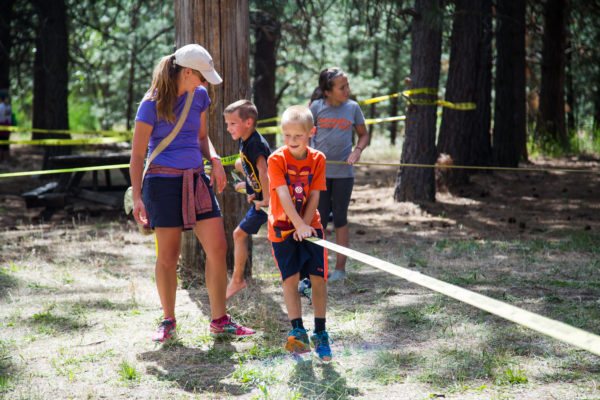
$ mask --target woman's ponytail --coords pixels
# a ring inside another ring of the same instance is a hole
[[[173,54],[163,57],[158,63],[153,72],[153,77],[151,87],[145,97],[156,101],[157,118],[166,120],[171,123],[175,123],[176,117],[173,109],[177,94],[177,80],[179,71],[183,68],[174,63],[175,55]]]

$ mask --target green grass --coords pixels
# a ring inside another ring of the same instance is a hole
[[[118,372],[121,380],[125,382],[135,382],[141,380],[141,373],[137,370],[136,366],[129,362],[123,359],[119,365]]]

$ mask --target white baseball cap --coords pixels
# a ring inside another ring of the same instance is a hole
[[[175,52],[175,64],[179,65],[179,66],[191,68],[200,72],[206,79],[210,83],[215,85],[222,83],[222,79],[215,70],[213,60],[208,51],[198,44],[189,44],[182,47]]]

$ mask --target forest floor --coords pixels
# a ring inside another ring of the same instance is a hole
[[[254,239],[253,276],[246,289],[234,296],[227,307],[236,319],[258,330],[257,336],[239,341],[215,340],[209,336],[207,290],[180,282],[177,307],[179,343],[161,348],[149,341],[161,314],[154,281],[154,240],[138,233],[134,223],[121,212],[84,202],[57,213],[47,222],[39,221],[40,209],[26,209],[20,194],[41,184],[36,178],[9,178],[0,182],[0,398],[13,399],[412,399],[600,399],[600,357],[591,354],[353,260],[348,259],[346,281],[329,284],[327,325],[333,339],[333,362],[326,364],[285,354],[282,348],[288,327],[281,287],[264,229]],[[590,156],[556,159],[535,159],[527,167],[595,170],[584,173],[506,171],[471,175],[471,183],[454,193],[438,193],[435,202],[420,205],[395,202],[392,197],[397,167],[358,166],[349,218],[353,249],[600,335],[600,160]],[[0,172],[38,169],[42,162],[39,151],[15,147],[11,166],[0,168]],[[312,328],[312,308],[302,299],[306,326]],[[363,161],[388,161],[367,149]],[[330,266],[335,264],[335,253],[329,252]]]

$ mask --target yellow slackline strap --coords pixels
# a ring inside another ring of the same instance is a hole
[[[56,146],[82,145],[101,144],[127,142],[131,139],[128,137],[122,136],[120,137],[107,137],[101,138],[79,139],[50,139],[28,140],[0,140],[0,145],[33,145]]]
[[[330,242],[325,240],[313,237],[305,239],[316,244],[359,261],[427,288],[478,308],[534,330],[536,331],[600,356],[600,336],[588,332],[561,322],[533,313],[506,303],[442,281],[412,270],[398,266],[382,260]]]
[[[409,163],[387,163],[365,162],[357,162],[353,165],[378,166],[414,167],[450,169],[488,170],[509,171],[538,172],[556,172],[573,173],[571,172],[580,173],[600,173],[600,170],[580,169],[545,168],[515,167],[505,167],[483,166],[472,166],[450,165],[413,164]],[[326,161],[327,164],[348,164],[344,161]]]
[[[0,173],[0,178],[41,175],[50,174],[66,173],[84,171],[92,171],[114,169],[118,169],[129,168],[130,164],[118,164],[114,165],[108,165],[88,167],[82,167],[63,169],[46,170],[30,171],[26,171],[7,173]],[[221,158],[221,162],[223,166],[228,165],[234,164],[236,159],[239,158],[239,153],[234,155],[228,156]],[[209,165],[209,161],[205,160],[204,163]]]
[[[115,136],[121,136],[125,135],[129,137],[133,136],[133,131],[122,131],[100,130],[86,130],[78,131],[74,130],[52,129],[28,128],[16,126],[1,126],[0,130],[7,131],[15,132],[53,134],[51,133],[62,134],[71,134],[92,135]]]

